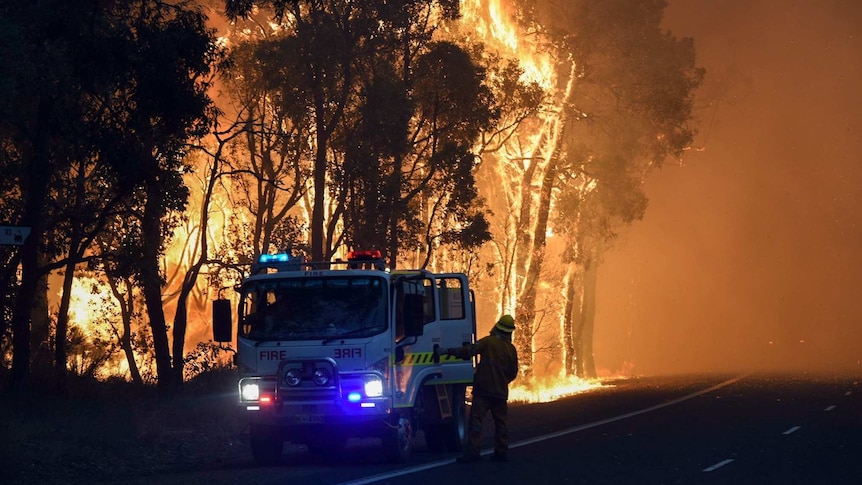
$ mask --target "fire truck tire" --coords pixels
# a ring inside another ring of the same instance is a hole
[[[455,387],[453,394],[452,411],[453,417],[451,421],[443,424],[443,438],[445,447],[448,451],[461,452],[466,438],[468,418],[466,404],[466,389],[463,387]]]
[[[445,421],[427,425],[425,431],[426,444],[429,450],[433,452],[440,452],[451,451],[458,452],[462,451],[464,441],[466,437],[467,421],[467,412],[465,400],[466,392],[464,387],[457,386],[451,389],[452,403],[452,417],[445,420]]]
[[[402,412],[397,414],[395,418],[388,423],[388,427],[382,439],[387,458],[391,463],[402,463],[408,460],[412,454],[413,438],[414,430],[412,420],[408,413]]]
[[[269,426],[259,425],[251,425],[250,430],[250,448],[255,461],[259,465],[271,465],[277,463],[280,459],[282,455],[283,445],[283,441],[277,429]]]

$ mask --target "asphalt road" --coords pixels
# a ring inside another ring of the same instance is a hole
[[[310,455],[303,447],[287,445],[282,463],[273,467],[256,467],[251,460],[225,464],[215,470],[149,478],[153,483],[336,484],[547,484],[862,484],[862,390],[859,377],[754,374],[636,378],[611,382],[600,389],[547,404],[511,405],[511,461],[507,463],[482,462],[466,465],[454,463],[454,454],[441,455],[425,452],[421,437],[417,441],[417,450],[411,463],[398,466],[385,463],[377,440],[352,441],[346,454],[335,459]],[[486,422],[486,453],[490,453],[492,426]]]

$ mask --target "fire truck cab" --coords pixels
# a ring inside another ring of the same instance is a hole
[[[240,286],[236,339],[236,361],[239,373],[237,402],[249,421],[251,451],[257,463],[269,464],[280,460],[284,442],[304,443],[312,453],[338,452],[351,437],[380,437],[388,458],[399,463],[410,456],[416,431],[422,429],[430,451],[460,451],[466,432],[466,387],[472,384],[473,362],[445,356],[445,349],[476,341],[475,301],[464,273],[433,273],[427,270],[387,271],[379,251],[351,252],[346,261],[306,262],[289,254],[263,255]],[[213,307],[214,341],[233,341],[231,300],[215,300]]]

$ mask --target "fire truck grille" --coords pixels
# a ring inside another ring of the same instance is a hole
[[[337,389],[302,389],[280,388],[279,391],[280,399],[288,401],[319,401],[324,400],[331,401],[338,398],[338,393]]]

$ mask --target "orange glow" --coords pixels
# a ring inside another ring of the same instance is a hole
[[[558,150],[565,121],[563,108],[575,87],[574,64],[568,60],[559,61],[540,44],[541,35],[517,23],[506,0],[462,0],[462,20],[457,34],[484,43],[489,51],[495,51],[505,58],[518,60],[523,73],[520,81],[538,84],[548,93],[548,104],[535,119],[525,124],[497,154],[488,156],[504,188],[503,196],[481,189],[493,205],[506,208],[495,212],[507,217],[520,212],[521,205],[536,195],[531,191],[541,180],[553,154]],[[201,226],[199,216],[206,183],[201,174],[206,174],[207,156],[194,161],[198,168],[185,177],[191,193],[184,224],[176,228],[162,262],[167,284],[164,290],[164,306],[167,319],[171,320],[176,311],[176,296],[186,270],[199,257]],[[516,402],[545,402],[601,387],[601,382],[559,376],[537,378],[511,389],[511,399]],[[210,256],[216,248],[231,256],[234,249],[224,249],[231,218],[238,218],[241,227],[252,226],[254,222],[248,212],[239,208],[235,210],[227,193],[216,190],[207,212],[210,217],[207,228]],[[209,301],[213,298],[202,274],[188,302],[188,332],[186,336],[186,350],[210,339]],[[514,313],[523,275],[513,270],[506,278],[493,283],[499,287],[494,289],[496,304],[503,313]],[[75,320],[94,326],[104,321],[104,312],[100,312],[97,305],[81,300],[74,305],[76,313]],[[515,243],[518,239],[511,219],[492,221],[499,238]],[[224,46],[268,33],[247,31],[232,39],[225,35],[218,39]],[[558,292],[559,281],[539,283],[543,292],[552,295]],[[484,322],[490,322],[499,308],[479,306],[488,312],[478,317]],[[560,309],[549,307],[547,321],[559,320]],[[301,211],[300,219],[309,220],[309,207],[300,203],[296,210]],[[585,182],[583,190],[588,191],[595,187],[595,181]],[[230,179],[224,178],[224,191],[230,191]],[[514,251],[527,253],[526,248],[518,247]],[[271,30],[277,27],[269,22],[264,22]],[[262,397],[261,402],[271,401],[271,397]],[[556,328],[553,322],[545,328]],[[94,283],[79,283],[86,286]]]
[[[593,390],[603,386],[599,380],[587,380],[576,377],[562,377],[554,379],[535,379],[530,384],[514,386],[510,389],[509,396],[509,402],[537,403],[550,402],[565,397]]]
[[[79,275],[73,281],[69,312],[69,322],[90,337],[94,336],[105,319],[117,314],[118,310],[115,305],[111,305],[113,298],[108,287],[102,281],[92,277]],[[61,290],[56,293],[59,300],[61,294]]]
[[[556,77],[551,56],[546,52],[541,51],[535,40],[538,36],[527,35],[512,19],[512,14],[505,3],[500,0],[463,0],[462,4],[463,24],[474,30],[479,40],[497,50],[505,56],[517,58],[524,73],[520,79],[525,82],[536,82],[547,90],[551,89]]]
[[[90,353],[96,351],[94,344],[97,340],[105,342],[115,340],[114,329],[121,327],[121,318],[119,308],[107,284],[101,279],[79,274],[73,281],[68,315],[69,319],[69,338],[72,344],[68,349],[69,364],[72,369],[84,367],[90,357]],[[125,375],[128,371],[129,366],[123,355],[117,353],[114,357],[98,368],[94,374],[99,378],[105,378],[117,375]],[[76,341],[75,336],[77,330],[84,337],[84,342]],[[61,290],[55,294],[58,301],[61,296]]]

